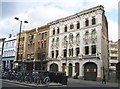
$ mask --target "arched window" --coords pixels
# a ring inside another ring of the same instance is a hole
[[[80,23],[78,21],[77,23],[77,29],[81,28],[80,27]]]
[[[60,30],[58,26],[57,30],[57,34],[59,34]]]
[[[70,49],[69,50],[69,56],[73,56],[73,48],[72,48]]]
[[[80,41],[80,37],[79,33],[77,33],[76,38],[76,42],[79,42]]]
[[[89,32],[87,30],[85,33],[85,39],[88,39],[89,37]]]
[[[56,41],[56,46],[60,45],[59,44],[59,38],[57,38]]]
[[[74,25],[72,24],[70,24],[70,29],[74,29]]]
[[[55,39],[53,37],[52,42],[52,46],[54,46]]]
[[[73,35],[74,34],[70,33],[69,38],[69,43],[73,43]]]
[[[53,33],[54,36],[55,34],[55,30],[54,28],[52,33]]]
[[[67,38],[67,36],[64,36],[64,44],[66,44]]]
[[[89,26],[89,20],[87,18],[85,21],[85,26]]]
[[[96,30],[94,28],[91,33],[91,38],[95,38],[96,36]]]
[[[64,30],[64,32],[67,32],[67,25],[65,25]]]
[[[96,24],[96,20],[95,17],[92,17],[92,25],[95,25]]]

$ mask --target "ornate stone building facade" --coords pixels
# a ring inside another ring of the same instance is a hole
[[[66,72],[66,73],[69,77],[73,77],[75,73],[78,73],[80,78],[86,80],[98,80],[102,78],[103,74],[107,75],[108,71],[108,47],[108,25],[107,20],[105,14],[104,7],[100,5],[101,6],[94,7],[87,10],[82,11],[73,15],[63,18],[57,20],[49,23],[50,27],[49,41],[48,60],[49,61],[48,64],[47,69],[50,71],[61,71]],[[67,67],[66,65],[67,63]]]

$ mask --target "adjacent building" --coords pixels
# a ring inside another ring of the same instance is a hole
[[[2,56],[3,52],[4,42],[5,38],[0,38],[0,70],[2,70]]]
[[[120,63],[120,38],[118,41],[118,60]]]
[[[108,61],[109,63],[108,56],[108,26],[107,19],[105,15],[104,7],[100,5],[101,6],[94,7],[80,12],[70,16],[56,20],[52,22],[48,23],[48,25],[50,25],[49,39],[48,60],[47,70],[50,71],[59,71],[66,72],[66,73],[69,77],[73,77],[75,73],[78,73],[80,78],[86,80],[99,80],[101,79],[103,75],[108,75],[108,71],[107,71],[109,66]]]
[[[20,71],[28,70],[26,71],[37,70],[47,70],[47,61],[46,59],[48,55],[48,48],[49,32],[49,27],[48,25],[44,25],[44,26],[39,27],[26,31],[22,32],[20,36],[20,42],[18,42],[17,43],[16,49],[18,53],[16,53],[16,60],[14,61],[15,65],[15,68],[17,68],[17,70],[22,70]],[[19,50],[18,51],[18,46],[19,46]],[[18,36],[17,39],[18,41]],[[19,43],[19,45],[17,44]]]
[[[2,59],[2,63],[3,67],[2,65],[3,69],[3,70],[7,71],[5,70],[9,70],[13,69],[13,62],[15,59],[15,55],[16,49],[15,51],[16,43],[16,37],[12,37],[10,33],[10,35],[8,39],[7,37],[4,42],[3,52]]]
[[[114,42],[113,41],[109,41],[109,76],[110,74],[109,80],[116,81],[116,65],[118,62],[118,41]]]

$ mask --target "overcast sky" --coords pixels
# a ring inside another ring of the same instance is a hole
[[[108,22],[109,38],[110,40],[117,41],[118,39],[118,1],[120,0],[2,0],[0,3],[0,7],[2,7],[1,11],[0,26],[0,37],[4,37],[11,33],[12,34],[14,35],[19,32],[19,28],[20,22],[14,19],[14,17],[18,17],[22,20],[26,20],[29,22],[28,24],[24,23],[22,27],[22,30],[28,30],[34,28],[39,27],[50,22],[55,20],[61,18],[77,13],[83,10],[88,9],[95,6],[99,5],[103,5],[105,10],[105,13],[107,17]]]

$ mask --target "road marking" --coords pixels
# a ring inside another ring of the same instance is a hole
[[[13,82],[3,81],[4,82],[10,84],[19,86],[23,87],[34,88],[32,86],[28,86],[19,84],[11,83]]]

